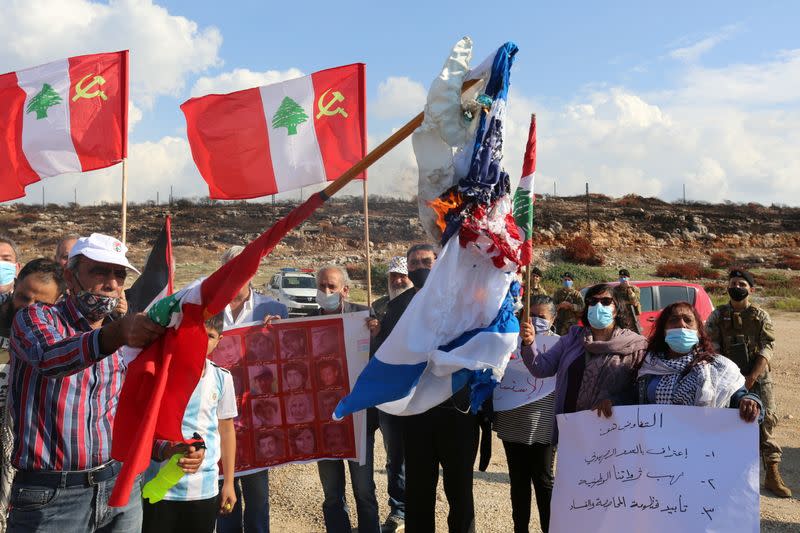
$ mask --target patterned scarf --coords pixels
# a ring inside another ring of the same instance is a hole
[[[669,359],[663,354],[647,354],[638,375],[640,379],[646,376],[655,376],[659,379],[655,393],[655,404],[665,404],[710,407],[728,407],[732,394],[744,385],[744,378],[736,366],[725,357],[717,356],[710,362],[704,361],[694,366],[685,374],[685,370],[697,355],[694,351],[677,358]],[[641,380],[640,384],[644,386],[647,380]]]

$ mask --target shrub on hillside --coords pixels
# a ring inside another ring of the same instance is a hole
[[[780,260],[776,262],[776,268],[795,270],[800,270],[800,256],[793,254],[783,254],[783,256]]]
[[[674,278],[690,280],[705,278],[708,279],[720,279],[720,271],[707,268],[697,262],[687,262],[683,263],[671,262],[658,265],[656,271],[656,276],[667,278]]]
[[[710,263],[712,267],[719,268],[730,268],[734,263],[736,259],[732,253],[728,252],[714,252],[710,258]]]
[[[589,240],[583,237],[576,237],[567,242],[562,252],[563,256],[565,260],[574,263],[592,266],[598,266],[604,264],[604,258],[598,254],[596,250]]]

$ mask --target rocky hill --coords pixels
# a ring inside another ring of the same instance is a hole
[[[587,203],[585,197],[555,198],[536,198],[536,253],[540,261],[557,261],[562,245],[576,235],[586,235],[611,265],[622,264],[636,266],[674,260],[703,260],[714,251],[726,251],[745,262],[771,266],[796,256],[800,240],[800,209],[777,206],[746,205],[672,204],[657,199],[632,196],[615,199],[592,194],[588,207],[591,232],[587,228]],[[199,263],[216,260],[222,250],[233,244],[241,244],[253,238],[297,204],[290,203],[203,202],[199,204],[180,199],[171,205],[138,205],[129,207],[128,238],[134,261],[141,264],[167,213],[173,215],[173,238],[178,262]],[[332,199],[302,226],[290,234],[273,253],[271,262],[279,266],[315,266],[328,261],[352,262],[364,260],[362,200],[358,198]],[[51,204],[46,207],[25,205],[0,205],[0,231],[7,233],[20,244],[24,259],[50,254],[62,234],[73,233],[84,235],[94,231],[119,235],[120,227],[119,205],[97,207],[59,206]],[[380,261],[403,252],[410,243],[427,240],[418,219],[416,202],[372,197],[370,201],[370,237],[375,258]]]

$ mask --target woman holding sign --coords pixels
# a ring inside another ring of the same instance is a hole
[[[689,302],[677,302],[666,307],[659,316],[650,339],[647,354],[638,372],[638,389],[639,403],[650,404],[684,405],[706,407],[727,407],[738,408],[742,419],[750,423],[764,416],[760,398],[754,393],[750,392],[744,387],[745,380],[737,365],[727,358],[714,353],[711,341],[695,308]]]
[[[531,484],[534,488],[541,528],[545,533],[549,530],[551,498],[554,480],[553,471],[554,448],[552,441],[554,414],[555,393],[551,392],[544,397],[508,410],[499,410],[497,403],[493,427],[503,444],[508,464],[514,533],[527,533],[531,514]],[[558,337],[552,330],[556,309],[553,301],[548,295],[536,295],[531,298],[530,315],[536,335]],[[508,370],[500,387],[505,386],[508,375]],[[531,391],[526,391],[526,396],[532,395]]]
[[[556,376],[555,395],[555,414],[568,413],[591,409],[610,417],[613,405],[631,405],[636,403],[636,391],[635,387],[636,371],[644,357],[648,339],[623,327],[618,322],[618,304],[609,285],[599,284],[589,288],[586,294],[582,321],[583,325],[575,325],[554,345],[545,351],[537,348],[535,340],[536,334],[531,323],[521,323],[520,332],[522,339],[521,357],[526,366],[533,376],[540,378]],[[555,426],[553,436],[553,444],[557,443],[558,433]]]

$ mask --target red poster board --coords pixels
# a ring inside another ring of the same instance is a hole
[[[236,471],[240,472],[294,462],[304,462],[327,458],[356,458],[356,444],[352,416],[335,423],[330,416],[341,398],[350,393],[346,347],[342,317],[321,319],[278,321],[267,327],[256,325],[225,331],[218,347],[209,357],[216,363],[232,373],[239,411],[235,424],[237,440]]]

